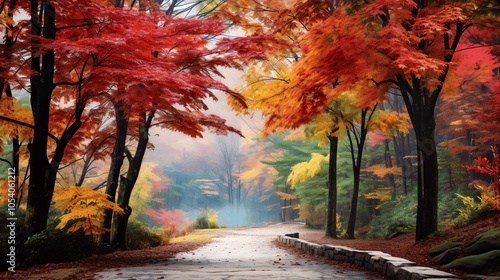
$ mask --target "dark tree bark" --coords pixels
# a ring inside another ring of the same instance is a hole
[[[107,180],[105,193],[109,196],[108,200],[112,202],[116,202],[116,194],[120,177],[120,172],[125,156],[125,145],[127,137],[128,121],[124,110],[120,104],[114,103],[116,127],[116,138],[111,158],[110,169]],[[101,226],[104,228],[111,229],[113,214],[113,210],[106,210],[103,224]],[[99,244],[111,244],[110,231],[99,235]]]
[[[139,131],[139,138],[134,156],[127,150],[125,151],[129,165],[126,175],[121,177],[116,201],[125,212],[125,214],[113,213],[113,217],[111,235],[111,244],[118,248],[125,249],[127,248],[126,235],[126,230],[132,209],[129,205],[131,194],[136,182],[137,181],[149,140],[149,128],[151,127],[151,123],[154,117],[154,112],[150,112],[147,116],[144,113],[144,121],[140,124]]]
[[[337,227],[336,229],[337,221],[337,161],[338,141],[338,137],[334,136],[330,136],[328,137],[330,144],[330,155],[328,171],[328,201],[326,230],[325,235],[329,237],[337,238]]]
[[[391,168],[393,167],[392,160],[390,152],[389,144],[389,140],[387,138],[384,142],[385,146],[384,154],[385,164],[386,168]],[[391,190],[391,199],[395,201],[396,195],[396,187],[394,174],[388,174],[385,176],[388,184]]]
[[[354,123],[351,123],[348,135],[351,150],[351,154],[353,174],[353,192],[351,202],[350,212],[346,234],[351,239],[355,238],[354,234],[356,221],[358,200],[360,183],[360,179],[361,167],[363,152],[367,134],[372,116],[376,109],[377,105],[374,105],[373,109],[367,108],[362,109],[361,114],[361,122],[359,125],[359,132],[356,128]]]
[[[38,50],[33,46],[31,61],[31,70],[35,73],[30,77],[31,87],[31,103],[34,120],[34,126],[38,128],[34,132],[32,143],[29,145],[31,174],[28,186],[27,209],[25,224],[28,236],[41,232],[46,228],[49,208],[54,186],[47,185],[51,180],[53,171],[49,162],[47,154],[48,135],[42,131],[48,131],[49,125],[50,104],[54,86],[53,82],[55,65],[54,51],[48,49],[41,57],[34,55]],[[38,1],[31,0],[31,34],[37,36],[43,35],[44,38],[55,39],[56,30],[55,25],[55,11],[53,6],[43,0],[40,13],[38,7]],[[34,39],[34,44],[38,42]],[[42,65],[39,64],[43,61]]]
[[[437,153],[435,137],[435,129],[436,125],[435,116],[435,109],[437,101],[442,89],[442,84],[432,91],[425,87],[419,78],[412,77],[411,82],[401,75],[397,75],[397,84],[400,89],[415,132],[417,142],[418,174],[418,202],[417,211],[416,240],[419,241],[425,239],[437,230],[438,218],[438,168]],[[451,43],[449,37],[445,34],[444,38],[446,54],[444,60],[445,62],[449,62],[453,59],[453,54],[466,27],[462,23],[456,22],[456,34]],[[448,65],[439,77],[439,81],[444,82],[448,72]],[[425,49],[427,43],[422,41],[420,48]]]
[[[416,232],[416,241],[424,240],[437,230],[438,218],[438,168],[437,153],[435,135],[435,107],[442,89],[443,84],[447,76],[450,64],[452,60],[457,47],[466,29],[471,26],[471,23],[464,24],[463,22],[458,21],[449,25],[450,29],[455,29],[452,37],[449,33],[443,33],[443,62],[447,63],[441,74],[439,75],[438,80],[441,84],[431,91],[420,78],[413,75],[407,77],[401,74],[395,74],[396,79],[395,83],[401,91],[403,98],[415,132],[417,143],[417,152],[418,164],[417,168],[418,180],[418,198]],[[419,11],[429,5],[429,1],[416,1],[416,5],[412,12],[415,18],[419,15]],[[421,39],[417,48],[424,53],[427,51],[431,43],[436,46],[437,42],[430,42],[426,39]],[[408,25],[409,30],[412,25]]]
[[[31,69],[33,73],[30,77],[31,103],[34,125],[27,124],[13,120],[9,120],[33,129],[33,137],[32,142],[28,144],[30,155],[29,165],[30,169],[30,178],[28,186],[27,209],[25,224],[27,235],[31,236],[46,229],[49,211],[56,180],[57,171],[64,155],[64,151],[69,142],[81,125],[81,117],[86,104],[84,100],[78,99],[75,104],[74,121],[63,132],[59,139],[49,133],[50,106],[54,89],[55,55],[53,50],[46,50],[42,55],[38,54],[39,40],[34,37],[32,43]],[[31,8],[31,34],[35,36],[42,36],[48,39],[56,39],[56,28],[55,24],[56,14],[54,6],[50,2],[31,0],[30,4]],[[50,160],[48,156],[48,136],[56,142],[56,147]],[[19,142],[16,138],[14,142],[14,160],[18,161]],[[80,75],[80,87],[82,80]]]

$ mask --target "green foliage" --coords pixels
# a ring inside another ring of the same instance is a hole
[[[207,209],[202,209],[200,210],[200,214],[196,219],[192,226],[193,229],[210,229],[219,228],[218,223],[218,217],[217,213],[214,209],[210,208],[205,208]]]
[[[376,238],[388,238],[393,234],[414,231],[416,218],[416,194],[414,193],[405,197],[401,196],[394,201],[389,201],[384,203],[379,216],[372,220],[371,225],[371,231],[370,236]]]
[[[92,237],[86,235],[82,229],[69,233],[64,230],[54,229],[48,229],[38,234],[32,235],[25,243],[26,256],[30,259],[27,260],[28,264],[39,264],[65,262],[75,261],[90,256],[94,251],[94,249]]]
[[[302,162],[310,160],[312,153],[319,153],[324,155],[327,154],[327,149],[318,148],[317,142],[313,141],[297,141],[285,140],[281,137],[276,137],[269,148],[283,151],[280,157],[272,161],[264,161],[263,163],[272,167],[278,172],[277,179],[273,182],[277,187],[284,186],[291,172],[291,167]]]
[[[487,199],[485,197],[486,192],[482,192],[480,196],[475,198],[471,196],[456,194],[456,196],[462,201],[463,207],[457,208],[458,216],[452,220],[452,226],[456,228],[463,227],[475,222],[486,216],[490,210],[490,206]]]
[[[467,174],[461,163],[461,159],[456,155],[451,154],[451,153],[447,147],[441,147],[445,144],[440,144],[437,148],[438,155],[439,173],[439,182],[441,191],[445,192],[448,191],[456,191],[459,187],[457,183],[463,181],[464,178],[466,178]]]
[[[162,235],[149,229],[143,224],[140,222],[135,220],[131,220],[128,224],[127,229],[127,248],[134,250],[138,249],[142,249],[159,246],[163,243],[164,239]]]

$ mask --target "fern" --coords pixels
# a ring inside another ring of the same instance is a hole
[[[475,186],[481,193],[480,197],[476,200],[474,197],[456,194],[463,204],[463,207],[457,209],[458,215],[452,222],[453,227],[461,227],[466,226],[478,220],[483,215],[489,211],[490,207],[490,202],[491,197],[494,197],[494,192],[491,190],[487,190],[480,186]]]
[[[56,209],[63,210],[64,214],[60,216],[59,224],[55,227],[58,229],[66,229],[67,232],[74,232],[82,229],[86,235],[105,233],[110,230],[108,229],[100,227],[100,225],[104,219],[104,211],[109,209],[124,215],[124,211],[115,203],[108,200],[108,195],[100,191],[93,190],[89,188],[73,186],[65,189],[57,190],[54,193],[53,201]],[[68,228],[69,222],[75,222],[70,224]]]

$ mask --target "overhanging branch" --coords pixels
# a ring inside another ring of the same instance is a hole
[[[37,130],[42,132],[52,139],[57,143],[59,143],[59,139],[55,136],[49,132],[47,131],[30,124],[7,117],[3,116],[0,115],[0,120],[4,120],[13,123],[30,128],[34,130]]]
[[[378,82],[376,80],[372,79],[370,80],[373,81],[377,87],[378,86],[383,84],[390,83],[397,84],[397,81],[393,80],[394,79],[389,79]]]

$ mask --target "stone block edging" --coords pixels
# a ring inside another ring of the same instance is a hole
[[[392,256],[386,253],[379,251],[369,251],[359,250],[345,246],[327,245],[321,245],[287,235],[278,235],[279,242],[302,250],[314,255],[320,256],[339,261],[352,263],[371,271],[376,271],[390,279],[401,280],[410,280],[437,279],[441,280],[448,279],[459,279],[457,276],[446,272],[427,267],[417,266],[417,263],[401,258]]]

